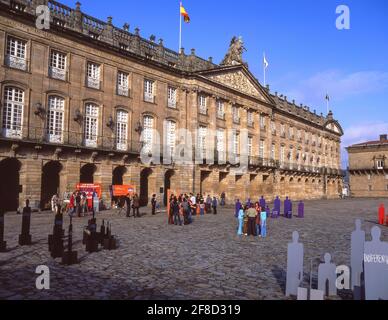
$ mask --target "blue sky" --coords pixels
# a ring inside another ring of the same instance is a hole
[[[263,78],[262,57],[264,51],[270,64],[267,74],[267,80],[272,90],[288,96],[289,100],[295,99],[297,103],[303,103],[319,113],[326,112],[326,104],[324,98],[327,90],[331,98],[331,108],[345,130],[342,148],[355,143],[377,138],[380,133],[388,133],[388,0],[318,0],[314,1],[308,0],[248,0],[232,1],[184,0],[183,4],[191,18],[191,23],[183,25],[183,46],[188,53],[191,48],[196,48],[196,54],[204,58],[213,57],[218,64],[224,56],[233,35],[242,36],[248,51],[244,56],[250,69],[262,83]],[[174,50],[178,50],[179,30],[179,0],[149,0],[145,1],[133,0],[128,1],[120,0],[101,1],[83,0],[81,10],[104,21],[111,14],[114,25],[120,27],[127,21],[130,25],[130,31],[139,26],[142,36],[147,38],[153,34],[158,38],[163,38],[166,46]],[[337,17],[336,6],[345,4],[350,8],[350,30],[337,30],[335,23]],[[61,0],[65,4],[74,7],[75,1]],[[343,151],[343,165],[347,162],[346,152]]]

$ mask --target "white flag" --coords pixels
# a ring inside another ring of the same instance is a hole
[[[265,55],[264,53],[263,60],[263,64],[265,69],[267,69],[269,65],[269,64],[267,60]]]

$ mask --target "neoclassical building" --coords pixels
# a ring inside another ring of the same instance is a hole
[[[379,140],[369,141],[349,146],[347,149],[349,157],[349,180],[351,196],[354,197],[367,197],[371,198],[376,197],[388,197],[388,141],[387,134],[381,134]]]
[[[85,14],[79,2],[73,9],[51,0],[0,0],[0,87],[1,91],[0,174],[0,199],[5,210],[15,210],[27,197],[35,204],[45,205],[54,193],[72,191],[79,182],[101,184],[105,202],[110,203],[109,186],[113,184],[134,184],[145,206],[153,192],[162,200],[168,188],[177,191],[218,195],[224,191],[229,201],[264,195],[271,200],[276,195],[298,199],[337,198],[342,184],[342,172],[340,168],[340,144],[343,131],[331,112],[325,117],[261,85],[241,59],[241,40],[233,39],[228,54],[219,66],[210,58],[205,60],[197,56],[193,48],[187,55],[183,49],[179,54],[165,47],[162,39],[156,41],[155,35],[145,40],[137,27],[132,33],[127,23],[121,28],[114,27],[111,16],[104,22]],[[173,158],[166,161],[166,150],[171,154],[178,153],[177,146],[187,144],[187,134],[181,134],[183,128],[193,134],[193,155],[200,153],[214,153],[213,161],[176,163]],[[155,131],[164,137],[159,148],[161,163],[143,163],[139,153],[146,148],[155,157]],[[38,5],[46,5],[50,10],[50,29],[37,28],[35,11]],[[248,166],[243,173],[234,172],[242,149],[247,150]],[[240,132],[248,133],[245,139],[240,138]]]

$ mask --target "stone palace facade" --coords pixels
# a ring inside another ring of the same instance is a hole
[[[388,197],[388,141],[387,134],[381,134],[379,140],[365,142],[349,146],[347,149],[349,156],[349,177],[350,191],[352,197]]]
[[[340,166],[340,144],[343,131],[331,112],[326,116],[320,115],[262,86],[241,59],[242,40],[233,39],[228,54],[219,66],[210,59],[205,60],[197,56],[193,48],[187,55],[183,49],[179,54],[163,46],[163,39],[143,39],[138,28],[131,32],[127,23],[121,29],[114,26],[110,16],[105,23],[82,12],[80,2],[73,9],[51,0],[0,0],[0,72],[1,108],[0,119],[2,126],[0,134],[0,197],[2,209],[15,210],[26,198],[45,207],[53,194],[73,191],[78,182],[102,184],[104,203],[110,203],[109,186],[113,184],[134,184],[145,206],[153,192],[162,200],[168,190],[216,195],[225,192],[228,200],[252,198],[256,199],[262,195],[270,199],[277,195],[297,199],[337,198],[343,182]],[[187,137],[178,135],[179,130],[186,129],[195,134],[194,154],[200,150],[215,153],[214,161],[179,164],[173,161],[145,164],[139,158],[142,147],[155,145],[153,128],[165,136],[160,152],[162,157],[166,148],[173,152],[179,143],[184,144]],[[232,170],[238,163],[242,141],[239,136],[242,131],[247,131],[248,169],[244,172],[235,174]],[[50,28],[42,30],[36,26],[36,9],[37,5],[46,5],[50,10]],[[208,132],[215,132],[215,138]]]

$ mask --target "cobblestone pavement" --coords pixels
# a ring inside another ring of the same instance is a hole
[[[153,217],[144,209],[142,217],[137,219],[118,216],[117,212],[107,212],[99,215],[98,224],[104,219],[111,221],[114,235],[120,239],[120,247],[114,251],[102,251],[91,254],[86,253],[81,241],[82,227],[86,224],[87,218],[74,219],[74,245],[81,260],[79,265],[67,267],[60,264],[60,259],[54,260],[50,257],[47,247],[47,235],[52,231],[53,215],[45,213],[33,215],[31,230],[34,244],[29,247],[17,246],[17,238],[21,228],[21,215],[6,215],[5,235],[9,251],[0,255],[0,299],[208,299],[247,299],[251,300],[266,299],[284,299],[287,244],[291,239],[293,230],[299,230],[300,240],[305,245],[305,283],[307,287],[310,271],[310,263],[313,259],[313,285],[316,281],[318,265],[325,252],[331,252],[335,264],[350,264],[350,237],[356,218],[364,219],[363,226],[370,240],[370,230],[376,223],[378,205],[383,201],[388,208],[388,200],[362,199],[355,200],[312,201],[306,203],[306,219],[288,219],[268,220],[268,238],[237,238],[236,233],[236,223],[232,208],[223,208],[217,216],[211,215],[195,218],[194,224],[182,227],[167,225],[165,212]],[[50,269],[50,290],[40,291],[35,288],[35,268],[40,265],[47,265]],[[383,240],[388,241],[388,228],[382,227]],[[341,292],[339,299],[352,298],[347,292]],[[67,230],[68,216],[64,222]]]

